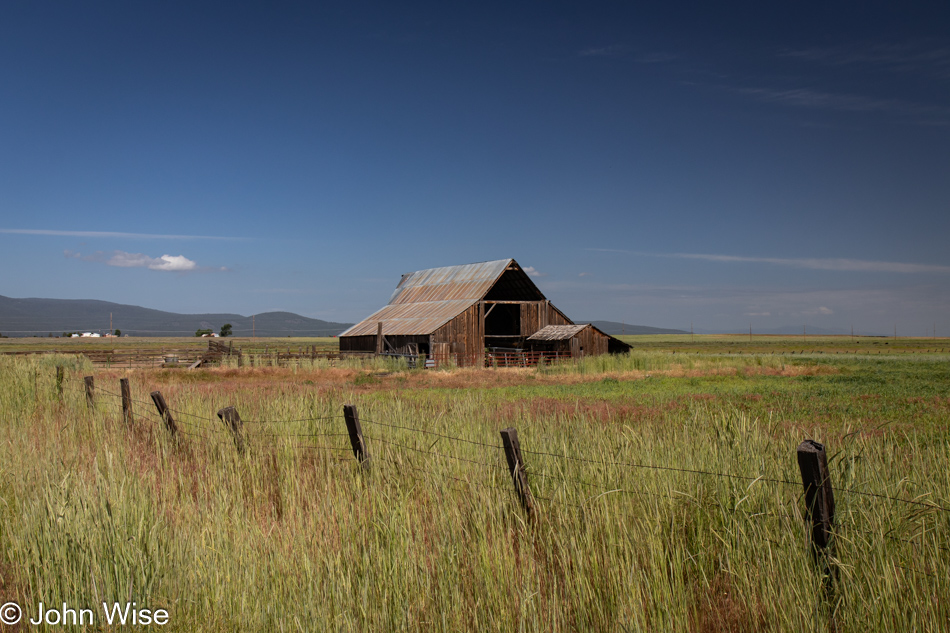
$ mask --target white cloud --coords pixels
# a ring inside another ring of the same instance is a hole
[[[533,267],[529,266],[523,268],[524,272],[531,277],[544,277],[548,275],[546,273],[542,273],[538,271]]]
[[[593,273],[586,272],[582,272],[577,276],[582,277],[591,276],[592,274]]]
[[[183,256],[175,256],[164,254],[158,260],[150,262],[147,266],[150,270],[173,271],[187,271],[196,269],[197,265],[194,261],[190,260]]]
[[[197,263],[182,255],[171,255],[165,254],[156,258],[140,253],[130,253],[122,251],[114,251],[108,252],[98,251],[89,255],[65,251],[64,256],[90,262],[103,263],[109,266],[127,268],[146,268],[150,270],[170,272],[187,272],[200,270]],[[226,270],[226,268],[217,268],[216,270]]]

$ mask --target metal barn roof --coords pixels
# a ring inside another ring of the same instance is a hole
[[[340,336],[355,336],[376,335],[378,323],[382,321],[385,335],[426,335],[432,333],[482,299],[511,265],[521,270],[513,258],[479,263],[422,270],[403,275],[388,304],[365,319],[343,332]]]

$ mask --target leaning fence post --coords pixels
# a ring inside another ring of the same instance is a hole
[[[133,427],[133,415],[131,395],[129,380],[123,377],[120,381],[120,388],[122,400],[123,417],[125,422],[129,427]]]
[[[149,393],[159,413],[162,417],[168,430],[173,438],[177,438],[178,429],[174,419],[160,391],[156,391]]]
[[[352,447],[356,458],[360,463],[364,470],[368,471],[370,466],[369,459],[370,458],[362,432],[357,410],[355,405],[344,405],[344,415]]]
[[[94,407],[94,376],[85,376],[84,379],[86,401],[88,409],[92,410]]]
[[[239,454],[244,455],[246,448],[246,444],[243,432],[243,423],[237,411],[233,406],[229,406],[218,411],[217,415],[231,432],[238,452]]]
[[[830,582],[837,573],[830,561],[830,557],[834,552],[834,543],[833,534],[835,505],[824,445],[812,440],[805,440],[797,447],[797,457],[803,483],[807,516],[812,528],[812,550],[817,562]]]
[[[516,429],[508,428],[500,432],[502,439],[509,470],[511,473],[516,493],[518,494],[521,504],[528,516],[529,520],[534,520],[536,516],[535,504],[529,488],[519,441]]]

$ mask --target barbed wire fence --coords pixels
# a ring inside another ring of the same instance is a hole
[[[170,407],[158,390],[149,394],[152,402],[132,397],[126,378],[121,380],[119,393],[96,386],[93,376],[86,376],[81,386],[69,384],[74,399],[84,399],[90,412],[103,402],[131,428],[137,426],[132,410],[154,428],[163,427],[177,445],[189,440],[221,447],[233,446],[241,455],[274,450],[321,451],[342,462],[351,459],[343,456],[351,452],[363,471],[377,470],[380,462],[420,482],[434,477],[452,482],[449,486],[466,493],[472,485],[516,496],[531,525],[556,505],[582,510],[592,501],[611,494],[681,501],[722,509],[722,503],[699,500],[674,491],[665,494],[604,479],[593,481],[566,474],[566,464],[630,472],[647,471],[658,474],[699,476],[752,485],[761,484],[798,492],[793,512],[741,512],[737,505],[728,510],[747,519],[773,518],[806,523],[812,535],[810,546],[827,585],[831,587],[836,576],[834,534],[846,530],[918,547],[929,546],[950,553],[949,546],[914,539],[864,529],[852,520],[846,524],[836,523],[834,497],[850,496],[885,501],[909,509],[910,517],[931,513],[950,513],[950,504],[932,502],[933,492],[909,499],[875,491],[833,486],[824,446],[807,439],[796,448],[801,481],[769,477],[583,456],[522,448],[515,428],[500,429],[501,443],[491,443],[379,419],[361,418],[354,405],[345,405],[342,414],[278,420],[242,420],[234,407],[225,407],[217,412],[218,419]],[[449,467],[435,473],[431,467],[434,462],[472,467],[490,475],[481,481],[471,476],[471,471],[451,473]],[[281,426],[302,424],[325,427],[319,432],[280,432]],[[894,563],[899,567],[923,577],[935,577],[931,572]],[[63,400],[64,382],[61,372],[57,375],[58,397]],[[373,456],[369,451],[372,446],[386,447]],[[548,496],[535,495],[534,487],[542,488]],[[527,467],[525,454],[538,465]],[[499,478],[512,480],[509,486],[499,484]],[[530,485],[531,480],[543,482],[539,487]],[[410,434],[408,440],[394,433]],[[455,450],[463,446],[469,453]]]

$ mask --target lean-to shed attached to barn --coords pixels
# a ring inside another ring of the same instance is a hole
[[[591,324],[581,324],[577,325],[550,325],[543,328],[526,339],[525,346],[529,350],[539,352],[547,352],[568,353],[574,358],[590,355],[627,352],[631,349],[630,345],[603,332]]]
[[[549,325],[572,325],[572,321],[548,301],[519,264],[513,258],[493,261],[423,270],[403,275],[388,304],[340,335],[340,351],[420,353],[440,357],[452,356],[464,364],[474,363],[487,348],[523,348],[528,337]]]

